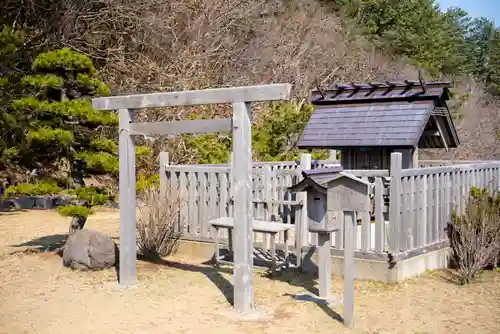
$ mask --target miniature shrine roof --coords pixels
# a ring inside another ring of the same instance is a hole
[[[447,82],[438,82],[426,83],[417,81],[360,84],[338,85],[333,89],[311,91],[311,103],[315,105],[315,109],[298,143],[298,148],[309,149],[339,149],[351,147],[390,147],[451,148],[459,146],[459,140],[446,101],[450,99],[449,89],[452,85]]]

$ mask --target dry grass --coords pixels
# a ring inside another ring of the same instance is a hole
[[[255,301],[258,306],[273,310],[273,316],[265,321],[249,322],[233,320],[226,316],[231,307],[222,291],[231,298],[231,272],[219,272],[202,264],[203,260],[172,257],[161,263],[155,264],[139,261],[138,273],[140,283],[137,288],[129,290],[117,290],[115,270],[85,273],[63,268],[59,257],[51,253],[21,252],[25,249],[42,248],[51,243],[47,236],[63,234],[67,231],[67,220],[53,212],[39,211],[13,214],[0,213],[0,333],[84,333],[200,333],[212,331],[219,333],[307,333],[331,332],[374,333],[499,333],[500,321],[497,314],[500,303],[500,275],[493,272],[484,273],[477,283],[467,286],[459,286],[450,281],[451,275],[445,272],[435,272],[394,286],[366,281],[355,283],[356,293],[355,328],[350,332],[335,320],[335,313],[341,313],[341,307],[328,308],[305,302],[294,301],[290,296],[304,293],[306,287],[312,289],[311,277],[289,274],[280,280],[269,280],[260,270],[255,272]],[[117,213],[109,210],[90,217],[87,227],[100,230],[113,237],[118,237]],[[334,291],[342,291],[342,279],[335,278],[332,283]],[[39,238],[46,238],[29,246],[15,246]]]

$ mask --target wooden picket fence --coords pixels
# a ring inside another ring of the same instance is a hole
[[[483,163],[485,161],[477,160],[419,160],[419,164],[418,164],[420,168],[434,167],[451,166],[459,165]]]
[[[346,171],[375,184],[374,191],[370,195],[372,212],[357,214],[358,223],[356,233],[356,250],[369,258],[375,258],[379,255],[385,256],[389,253],[404,253],[410,251],[421,250],[447,240],[446,227],[451,221],[452,210],[463,212],[465,202],[472,186],[494,190],[500,185],[500,162],[467,163],[450,166],[444,161],[442,167],[430,167],[401,170],[401,161],[391,156],[391,170],[350,170]],[[166,155],[162,154],[161,182],[170,188],[181,200],[182,205],[179,211],[179,230],[183,232],[185,239],[201,241],[213,241],[207,222],[211,219],[226,216],[232,216],[233,209],[230,173],[230,165],[169,165]],[[311,161],[310,158],[299,161],[254,163],[252,176],[253,212],[253,219],[281,222],[294,225],[289,237],[296,248],[306,250],[317,245],[317,235],[307,231],[306,197],[304,193],[292,194],[287,189],[302,179],[301,170],[311,169],[335,165],[338,161]],[[333,248],[343,251],[344,232],[342,228],[332,234]],[[255,232],[254,241],[266,245],[267,241],[264,235]],[[428,161],[431,166],[439,165],[439,161]],[[281,235],[278,240],[282,243],[285,236]]]
[[[390,215],[390,230],[391,247],[394,252],[406,252],[448,240],[447,229],[448,225],[451,221],[453,212],[460,214],[464,213],[465,207],[472,187],[487,189],[490,194],[498,190],[500,183],[500,161],[453,165],[446,165],[439,167],[432,167],[402,170],[397,170],[393,173],[394,179],[391,180],[391,205],[400,205],[401,209],[394,214]],[[394,202],[393,198],[399,199]]]
[[[206,241],[212,240],[211,232],[207,223],[210,219],[232,215],[233,209],[230,174],[230,168],[229,164],[191,165],[169,165],[167,159],[163,158],[163,167],[162,180],[181,200],[182,205],[179,211],[179,229],[186,239]],[[253,204],[253,219],[282,222],[286,224],[299,225],[303,228],[293,228],[289,236],[290,240],[299,247],[317,246],[317,234],[307,232],[307,217],[303,207],[306,200],[304,195],[289,193],[288,188],[302,180],[301,170],[319,168],[337,165],[338,161],[320,160],[322,161],[311,161],[302,167],[300,161],[282,162],[257,162],[253,164],[252,186]],[[375,223],[370,215],[364,214],[360,219],[358,238],[359,250],[375,250]],[[372,181],[376,178],[381,179],[389,176],[388,171],[349,171],[356,175]],[[343,250],[343,229],[333,233],[333,246]],[[266,236],[260,233],[254,233],[254,242],[266,242]],[[385,226],[384,213],[388,213],[386,207],[376,223],[381,226]],[[304,234],[301,238],[299,246],[296,235],[298,229]],[[284,241],[284,235],[280,235],[278,241]],[[386,242],[378,248],[383,250]],[[384,203],[382,193],[380,203]]]

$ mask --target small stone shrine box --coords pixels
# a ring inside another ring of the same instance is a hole
[[[309,231],[318,233],[318,251],[319,297],[326,300],[331,299],[331,232],[339,229],[344,223],[344,299],[344,324],[349,327],[353,325],[354,311],[354,252],[356,241],[356,212],[368,212],[370,207],[370,200],[369,195],[372,190],[372,184],[353,175],[342,171],[342,167],[335,168],[325,168],[307,171],[303,171],[304,180],[289,189],[292,192],[298,192],[307,191],[307,209],[309,220],[308,226]],[[343,212],[343,222],[340,218],[339,212]]]

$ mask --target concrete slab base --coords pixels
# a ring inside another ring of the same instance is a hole
[[[452,256],[452,251],[450,246],[413,257],[394,264],[387,262],[355,258],[355,279],[362,280],[372,280],[387,283],[393,283],[400,282],[408,278],[419,276],[427,271],[441,269],[449,268]],[[305,272],[317,274],[317,254],[313,254],[304,260],[302,268]],[[342,277],[344,264],[343,257],[337,256],[332,256],[332,276]]]
[[[427,271],[441,269],[449,268],[452,257],[452,251],[450,247],[447,247],[432,251],[410,258],[404,260],[395,264],[391,264],[387,262],[355,258],[355,279],[366,280],[371,280],[389,283],[399,282],[405,279],[421,275]],[[177,249],[177,254],[202,258],[209,260],[213,257],[214,253],[213,243],[181,240]],[[317,253],[308,254],[304,257],[302,269],[305,272],[317,274]],[[343,258],[339,256],[332,256],[332,275],[341,277],[343,274]]]

